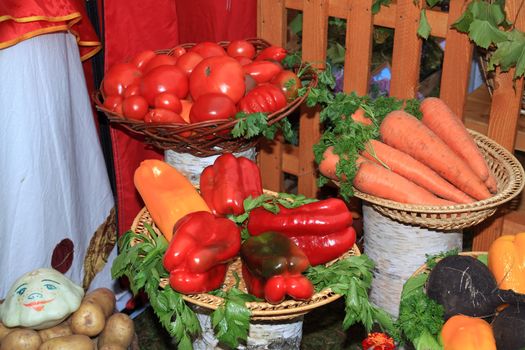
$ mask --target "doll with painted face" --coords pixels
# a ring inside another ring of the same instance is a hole
[[[42,268],[26,273],[16,280],[10,289],[3,304],[0,304],[0,320],[6,327],[24,327],[38,330],[53,327],[61,322],[78,309],[84,295],[84,290],[61,273],[53,269],[47,268]]]

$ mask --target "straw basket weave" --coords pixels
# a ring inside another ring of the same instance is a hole
[[[104,97],[101,89],[94,93],[93,98],[97,110],[103,112],[111,123],[117,124],[135,134],[143,135],[146,143],[163,150],[172,150],[183,153],[188,153],[200,157],[206,157],[228,152],[240,152],[255,146],[257,138],[246,139],[241,137],[235,138],[228,132],[238,123],[238,119],[216,120],[196,123],[184,124],[170,123],[172,124],[144,123],[143,121],[128,119],[123,116],[104,107],[103,103]],[[306,93],[292,101],[281,109],[267,116],[268,125],[273,125],[289,115],[301,105],[307,96],[311,88],[317,86],[317,75],[314,69],[306,65],[295,68],[294,72],[303,71],[300,78],[303,85],[307,87]],[[258,52],[271,45],[266,41],[261,39],[246,39],[253,44]],[[159,54],[173,55],[174,49],[155,51]],[[188,43],[177,46],[188,49],[196,45],[195,43]],[[217,43],[225,48],[228,44],[228,40]],[[188,132],[192,132],[188,137]]]
[[[488,252],[476,251],[469,251],[467,252],[461,252],[457,255],[470,256],[476,258],[477,258],[482,255],[486,255],[487,253]],[[426,264],[425,264],[420,267],[413,273],[412,277],[419,275],[426,272],[426,273],[430,272],[430,270]]]
[[[490,169],[496,178],[498,187],[498,192],[490,198],[468,204],[461,204],[450,206],[429,206],[404,204],[384,199],[361,192],[355,189],[355,196],[370,203],[377,211],[390,218],[405,224],[414,225],[437,230],[458,230],[476,225],[494,214],[498,207],[514,198],[524,189],[524,170],[520,163],[511,153],[489,138],[475,131],[469,130],[485,158]]]
[[[311,299],[306,301],[292,300],[286,300],[278,304],[271,304],[264,302],[247,302],[246,305],[251,312],[251,319],[259,321],[268,321],[292,319],[305,314],[314,309],[320,307],[336,300],[342,296],[335,293],[328,288],[321,291],[313,295]],[[207,309],[215,310],[224,302],[223,298],[202,292],[201,294],[183,295],[183,298],[188,302]],[[146,208],[143,208],[136,217],[131,228],[135,233],[140,234],[149,235],[149,231],[145,228],[144,224],[151,225],[156,234],[161,235],[160,231],[155,227],[152,219]],[[241,277],[241,260],[238,258],[231,263],[227,273],[223,289],[231,288],[235,283],[234,272]],[[358,248],[355,244],[352,249],[338,259],[342,259],[354,255],[361,255]],[[246,288],[242,279],[239,284],[239,289],[246,291]],[[168,283],[167,279],[161,281],[161,287],[165,287]]]

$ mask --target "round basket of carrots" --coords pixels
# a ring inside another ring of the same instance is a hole
[[[518,160],[508,151],[488,137],[466,128],[460,120],[440,98],[426,98],[421,102],[413,100],[403,101],[385,98],[373,101],[348,95],[346,103],[356,106],[349,114],[352,118],[342,118],[327,129],[316,149],[320,173],[338,184],[342,195],[348,197],[352,195],[370,203],[377,211],[401,223],[442,230],[456,230],[476,225],[495,213],[498,208],[518,195],[524,187],[524,170]]]

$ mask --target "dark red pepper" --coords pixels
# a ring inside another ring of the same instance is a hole
[[[256,58],[255,59],[256,61],[260,60],[264,60],[268,59],[272,60],[281,61],[286,57],[287,53],[287,52],[284,48],[277,46],[271,46],[264,49],[260,52],[258,54]]]
[[[242,245],[240,253],[243,265],[242,272],[248,291],[259,298],[264,298],[270,303],[281,303],[287,295],[297,300],[308,300],[314,294],[313,284],[302,274],[310,265],[306,256],[287,236],[274,232],[268,232],[259,236],[248,238]]]
[[[304,252],[313,266],[331,261],[350,249],[355,242],[356,234],[352,226],[352,216],[343,200],[335,198],[331,198],[306,204],[296,208],[286,208],[279,204],[279,212],[275,214],[262,207],[255,208],[250,212],[247,225],[248,232],[254,236],[270,231],[280,232],[291,238]]]
[[[213,164],[205,168],[202,173],[200,179],[200,188],[201,194],[206,203],[215,215],[220,216],[224,216],[230,214],[238,215],[244,213],[244,209],[243,204],[244,200],[250,196],[253,198],[263,195],[260,171],[256,163],[245,157],[236,157],[230,153],[225,153],[218,157]]]
[[[174,227],[174,233],[163,259],[163,266],[170,274],[169,281],[172,288],[180,293],[191,294],[207,292],[219,288],[224,280],[227,268],[227,262],[238,254],[241,243],[240,228],[232,221],[225,218],[218,218],[208,212],[200,211],[188,214],[179,220]]]

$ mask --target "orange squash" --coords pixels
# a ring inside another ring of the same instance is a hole
[[[173,228],[176,222],[185,215],[193,212],[202,211],[210,212],[209,208],[196,189],[187,178],[173,167],[164,161],[153,159],[149,159],[141,162],[134,174],[134,183],[136,188],[140,194],[154,222],[159,229],[169,242],[173,235]]]
[[[518,293],[525,294],[525,232],[514,235],[504,235],[496,239],[491,245],[488,252],[488,266],[495,278],[500,289],[509,290],[513,290]]]
[[[496,350],[496,344],[492,329],[489,323],[480,318],[471,317],[462,315],[457,315],[448,319],[443,326],[441,333],[441,339],[445,350]]]

